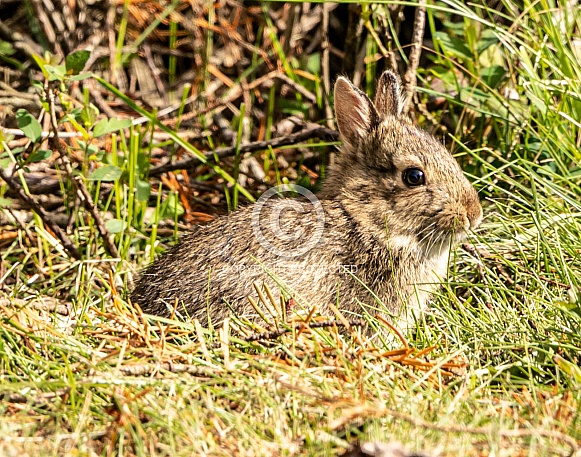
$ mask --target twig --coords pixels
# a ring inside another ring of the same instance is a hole
[[[105,28],[108,41],[109,53],[107,54],[109,58],[109,70],[110,74],[109,81],[112,85],[117,85],[116,75],[117,71],[116,64],[116,33],[115,26],[117,15],[117,6],[114,2],[110,2],[105,21]]]
[[[412,37],[412,47],[410,53],[408,68],[405,74],[404,79],[405,87],[408,97],[403,108],[403,114],[407,114],[410,110],[417,79],[417,71],[421,54],[424,32],[425,27],[426,5],[427,0],[418,0],[414,22],[414,29]]]
[[[243,339],[246,342],[251,342],[263,340],[273,340],[287,333],[303,330],[305,327],[312,328],[342,327],[353,326],[361,326],[365,324],[364,319],[345,319],[345,322],[337,321],[310,322],[309,324],[301,323],[297,324],[290,328],[285,328],[274,331],[269,331],[251,335]]]
[[[295,28],[297,20],[297,16],[300,14],[301,6],[300,4],[291,4],[284,5],[289,9],[284,8],[283,13],[282,22],[285,26],[282,39],[280,40],[283,47],[283,52],[285,56],[289,56],[292,48],[293,35],[295,32]],[[286,19],[284,15],[286,11]]]
[[[173,373],[187,373],[194,376],[213,376],[216,372],[211,370],[206,367],[200,366],[166,362],[166,363],[139,364],[129,365],[122,365],[116,368],[124,375],[131,376],[141,376],[150,375],[158,372],[161,370],[167,371]]]
[[[25,395],[15,392],[0,392],[0,396],[3,401],[13,403],[23,403],[34,404],[35,406],[44,405],[49,401],[59,397],[63,397],[70,392],[70,388],[60,388],[53,392],[46,392],[38,393],[33,391]]]
[[[351,3],[348,8],[349,18],[345,41],[345,57],[343,60],[343,71],[350,77],[352,77],[356,68],[356,60],[360,46],[362,31],[363,33],[363,23],[361,19],[361,4],[357,3]]]
[[[72,440],[77,442],[81,439],[85,439],[94,440],[102,437],[106,435],[107,431],[95,431],[97,432],[83,433],[75,433],[59,434],[47,436],[6,436],[2,438],[3,443],[50,443],[51,447],[55,445],[54,443],[60,443],[63,441]]]
[[[58,56],[64,57],[65,53],[62,47],[59,39],[57,39],[57,34],[54,29],[51,22],[49,15],[52,16],[50,13],[55,13],[50,11],[51,8],[46,8],[46,5],[40,0],[33,0],[32,3],[38,22],[42,25],[43,30],[47,40],[52,45],[55,52]]]
[[[0,20],[0,32],[9,37],[8,41],[12,43],[15,49],[19,50],[23,52],[29,57],[31,57],[36,54],[41,56],[43,52],[43,48],[31,39],[29,36],[21,34],[21,33],[15,30],[15,27],[11,27],[7,25],[4,21]]]
[[[39,100],[30,99],[26,97],[15,96],[11,95],[4,97],[5,93],[4,91],[1,91],[0,96],[0,106],[6,107],[9,106],[13,108],[13,109],[20,108],[31,110],[37,109],[41,107]]]
[[[322,40],[322,61],[323,83],[323,87],[324,91],[323,98],[327,127],[331,129],[334,128],[333,113],[329,103],[329,98],[331,91],[330,68],[329,56],[331,45],[329,41],[329,17],[330,5],[327,1],[323,3]]]
[[[143,43],[143,49],[147,64],[149,67],[152,77],[153,75],[154,82],[159,93],[160,99],[161,97],[166,105],[168,101],[167,91],[160,77],[160,70],[155,63],[151,51],[151,49],[147,43]]]
[[[385,26],[386,32],[388,36],[388,48],[390,52],[390,67],[399,74],[399,70],[401,61],[401,57],[399,53],[394,51],[395,42],[394,37],[398,37],[400,33],[401,25],[404,22],[405,18],[403,13],[404,5],[393,4],[389,6],[389,9],[393,26],[393,33],[387,23]]]
[[[317,99],[316,95],[310,91],[300,84],[294,81],[283,73],[279,73],[275,75],[275,78],[280,80],[292,88],[296,92],[302,94],[306,98],[312,103],[316,103]]]
[[[221,159],[235,154],[238,149],[240,154],[250,152],[267,149],[270,147],[275,148],[299,143],[314,138],[328,138],[335,142],[339,137],[339,132],[323,127],[316,127],[309,127],[294,134],[285,137],[281,137],[266,141],[259,141],[241,145],[237,149],[236,146],[217,149],[213,151],[205,153],[206,158],[217,157]],[[201,162],[196,158],[192,158],[177,162],[165,164],[154,168],[150,171],[150,176],[158,176],[169,171],[180,170],[192,170]]]
[[[55,90],[49,87],[47,93],[48,102],[50,111],[51,126],[53,131],[52,146],[57,150],[64,165],[68,176],[75,183],[83,205],[92,216],[103,239],[105,248],[112,257],[119,258],[119,253],[114,243],[111,235],[108,231],[102,218],[93,200],[80,176],[74,176],[71,163],[65,151],[61,146],[58,134],[58,126],[55,107]]]
[[[6,182],[8,186],[14,190],[20,199],[30,206],[33,211],[39,215],[43,222],[55,235],[61,242],[63,246],[73,258],[80,260],[82,257],[76,246],[71,241],[68,237],[52,219],[50,215],[29,195],[24,190],[21,185],[14,180],[12,176],[9,176],[0,166],[0,178]]]
[[[71,314],[71,304],[51,297],[43,297],[38,300],[34,299],[27,301],[28,300],[18,299],[0,298],[0,306],[8,307],[31,308],[41,311],[54,312],[60,315],[67,316]]]
[[[208,137],[209,133],[206,131],[180,131],[179,134],[180,137],[187,140],[192,139],[198,139]],[[24,132],[21,129],[7,128],[0,126],[0,131],[9,135],[20,136],[25,136]],[[59,138],[63,139],[76,138],[83,138],[83,133],[79,132],[59,132]],[[170,139],[171,137],[168,133],[156,131],[152,134],[154,140],[163,141]],[[40,136],[42,139],[53,138],[54,132],[42,131]],[[133,126],[139,125],[145,123],[141,118],[132,121]],[[214,105],[206,111],[210,111],[214,109],[218,106]],[[2,106],[2,99],[0,99],[0,106]],[[113,115],[107,117],[116,117],[112,111]],[[200,114],[200,112],[196,112],[195,114]]]
[[[112,257],[119,258],[119,253],[113,240],[113,236],[108,231],[96,205],[95,204],[84,183],[82,177],[77,175],[73,177],[80,194],[81,201],[85,207],[93,217],[104,242],[105,248]]]

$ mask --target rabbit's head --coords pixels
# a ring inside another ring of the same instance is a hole
[[[401,114],[402,102],[399,80],[394,73],[387,71],[380,77],[374,102],[345,78],[339,77],[335,85],[334,100],[337,123],[344,145],[330,171],[323,193],[340,201],[363,230],[367,230],[377,239],[387,240],[389,247],[419,248],[427,254],[465,236],[466,231],[476,228],[482,220],[482,210],[476,190],[466,178],[456,160],[433,136],[413,126],[409,120]]]

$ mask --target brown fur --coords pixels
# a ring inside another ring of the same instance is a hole
[[[316,305],[324,313],[329,312],[328,303],[335,303],[346,313],[361,314],[362,305],[377,306],[374,296],[359,281],[365,284],[392,314],[398,315],[407,304],[402,323],[409,323],[425,305],[430,295],[446,272],[450,245],[481,222],[482,212],[476,191],[464,176],[457,162],[438,141],[400,116],[401,98],[398,79],[392,72],[386,72],[380,77],[375,103],[343,77],[335,83],[335,113],[344,144],[318,197],[325,216],[323,238],[311,249],[296,257],[280,256],[263,247],[255,237],[251,225],[253,206],[240,209],[205,226],[197,227],[176,246],[149,267],[138,281],[130,299],[149,313],[167,316],[178,302],[178,312],[206,323],[209,317],[215,323],[228,315],[231,307],[237,313],[250,316],[255,314],[246,297],[254,294],[252,285],[255,281],[268,284],[273,292],[278,292],[282,283],[287,298],[291,296],[306,307]],[[298,210],[276,213],[280,227],[288,234],[312,234],[316,227],[314,208],[304,199],[297,199],[294,204]],[[403,182],[403,172],[409,167],[418,167],[425,173],[425,185],[410,187]],[[276,246],[288,250],[300,245],[302,239],[282,239],[272,234],[266,238]],[[268,218],[277,212],[277,200],[269,200],[261,212],[260,225],[266,229]],[[357,279],[341,269],[341,265],[353,266]]]

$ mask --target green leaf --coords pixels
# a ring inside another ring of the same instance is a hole
[[[44,69],[47,75],[47,79],[50,81],[63,81],[66,76],[66,67],[63,65],[55,65],[57,66],[49,65],[44,65]]]
[[[320,74],[321,72],[321,57],[319,53],[312,53],[308,58],[306,66],[306,70],[311,73],[314,74]]]
[[[96,124],[93,129],[93,133],[94,137],[99,137],[131,126],[131,120],[127,119],[122,119],[112,118],[110,119],[103,119]]]
[[[496,65],[486,68],[482,69],[481,76],[484,81],[488,86],[492,88],[496,88],[498,84],[503,78],[506,73],[505,69],[503,67]]]
[[[88,144],[81,140],[77,140],[80,147],[83,151],[86,151],[87,155],[91,155],[96,154],[100,151],[99,150],[98,146],[88,143]]]
[[[90,52],[87,50],[81,50],[75,52],[71,54],[66,57],[65,62],[67,73],[74,75],[78,75],[83,69],[90,56]]]
[[[497,44],[499,41],[498,37],[494,31],[489,29],[485,29],[482,33],[477,43],[477,49],[478,55],[494,44]]]
[[[459,93],[460,99],[464,102],[469,106],[479,106],[478,102],[487,102],[493,98],[491,94],[482,90],[472,87],[461,87]]]
[[[448,20],[443,20],[443,25],[445,29],[448,29],[456,35],[459,36],[463,36],[464,32],[464,23],[462,22],[455,22]]]
[[[80,81],[92,77],[92,74],[90,73],[83,73],[76,75],[69,78],[70,81]]]
[[[25,136],[34,142],[38,141],[42,135],[42,129],[40,124],[35,117],[34,117],[27,111],[23,109],[19,109],[16,114],[16,118],[18,126],[23,132]]]
[[[574,315],[578,318],[581,318],[581,306],[577,303],[566,302],[562,301],[555,302],[561,309]],[[573,295],[577,292],[573,291]]]
[[[149,182],[141,180],[142,179],[137,179],[136,184],[137,190],[136,195],[137,201],[141,202],[146,201],[148,201],[151,193],[151,186]]]
[[[567,374],[577,383],[581,383],[581,368],[558,355],[555,355],[554,360],[561,370]]]
[[[12,163],[12,159],[10,155],[6,152],[5,151],[1,144],[0,147],[0,168],[5,169]]]
[[[185,211],[181,203],[177,194],[173,193],[168,196],[168,197],[164,202],[161,209],[162,217],[166,217],[173,218],[183,215]]]
[[[0,207],[9,207],[12,205],[13,201],[11,199],[3,198],[5,197],[0,197]]]
[[[1,40],[0,41],[0,55],[7,56],[13,55],[15,52],[15,50],[11,43]]]
[[[51,157],[52,153],[52,151],[48,150],[37,150],[30,154],[27,160],[28,163],[33,163],[40,162],[47,159]]]
[[[78,122],[76,118],[69,114],[67,114],[62,118],[63,122],[67,121],[71,123],[76,131],[80,133],[81,133],[83,139],[87,140],[87,142],[90,138],[89,137],[89,133],[85,127]]]
[[[36,89],[36,90],[42,92],[44,89],[44,83],[38,80],[34,80],[31,82],[31,86]],[[42,68],[44,69],[44,65]]]
[[[97,120],[99,114],[99,110],[96,106],[91,103],[85,105],[82,110],[80,114],[80,118],[86,126],[93,126]]]
[[[116,234],[121,232],[125,229],[126,225],[127,224],[123,221],[118,219],[109,219],[105,224],[106,227],[108,231],[112,234]]]
[[[87,179],[95,181],[114,181],[120,178],[122,174],[122,170],[120,167],[112,165],[106,165],[99,168],[92,173]]]
[[[47,63],[42,57],[36,54],[32,54],[32,57],[35,61],[41,70],[45,78],[46,78],[50,77],[45,67]],[[33,82],[33,85],[37,87],[40,86],[41,90],[43,86],[41,82],[39,80],[38,84],[37,82]]]
[[[450,36],[443,32],[436,32],[435,37],[439,40],[440,44],[445,52],[456,56],[464,59],[468,61],[472,61],[473,57],[471,50],[468,47],[463,40]]]

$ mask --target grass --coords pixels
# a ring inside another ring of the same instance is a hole
[[[155,113],[140,106],[103,77],[99,83],[146,119],[144,124],[104,135],[108,146],[98,140],[82,145],[85,178],[105,163],[120,169],[120,178],[85,181],[102,214],[110,212],[119,225],[108,223],[121,257],[113,260],[106,253],[96,223],[82,211],[74,213],[71,238],[83,253],[82,262],[69,258],[37,216],[13,228],[1,246],[2,282],[6,298],[0,305],[0,449],[1,455],[340,455],[356,440],[400,441],[408,447],[437,455],[569,455],[581,439],[580,361],[581,193],[580,155],[581,61],[578,41],[573,38],[581,26],[579,7],[557,2],[525,2],[520,10],[508,0],[500,14],[483,5],[466,5],[452,0],[428,5],[427,18],[436,49],[428,54],[429,64],[419,71],[419,101],[423,107],[437,96],[445,101],[441,109],[418,111],[417,122],[445,139],[479,190],[486,213],[483,227],[455,252],[448,279],[415,329],[402,342],[384,323],[373,321],[392,337],[369,341],[355,331],[338,332],[333,326],[303,330],[286,323],[288,332],[254,342],[239,336],[277,330],[273,324],[254,327],[232,318],[229,329],[202,330],[193,323],[143,316],[123,300],[135,272],[175,240],[184,219],[199,211],[188,208],[193,194],[175,175],[156,180],[149,175],[160,150],[175,142],[191,155],[201,156],[197,144],[183,140],[180,130],[157,121]],[[220,188],[228,195],[229,207],[266,189],[257,183],[241,187],[235,180],[239,162],[204,160],[187,175],[213,189],[203,195],[220,200]],[[259,122],[248,114],[267,105],[265,126],[275,125],[275,105],[283,107],[284,114],[321,115],[322,111],[307,108],[300,94],[285,98],[270,89],[262,103],[253,96],[234,109],[231,126],[239,146],[243,132],[242,119]],[[273,22],[255,41],[270,40],[267,55],[254,53],[246,78],[269,58],[284,62],[285,75],[322,98],[318,72],[306,79],[306,69],[288,64]],[[280,170],[274,150],[257,155],[270,186],[287,179],[316,184],[297,164],[309,163],[301,148],[295,148],[296,174]],[[379,34],[367,37],[367,91],[372,94]],[[73,308],[67,317],[33,307],[43,297],[54,297]],[[372,25],[383,24],[387,4],[364,5]],[[205,37],[208,59],[218,46],[219,35],[212,28]],[[122,34],[118,36],[115,66],[127,62]],[[2,144],[11,161],[24,160],[24,152],[9,147],[5,136]],[[167,9],[173,46],[181,28]],[[119,30],[128,31],[128,12],[125,8]],[[179,76],[175,58],[170,64],[172,80]],[[166,133],[166,139],[154,140],[154,127]],[[71,184],[64,179],[60,184],[66,199]],[[217,25],[212,7],[204,19]],[[64,109],[70,94],[61,92]],[[435,77],[443,84],[430,88]],[[4,185],[0,197],[8,202]],[[461,19],[452,23],[452,11]]]

